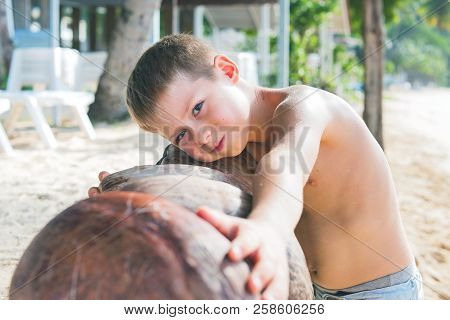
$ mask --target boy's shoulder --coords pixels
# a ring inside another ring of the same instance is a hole
[[[298,106],[299,107],[305,107],[311,105],[324,105],[335,104],[343,101],[340,97],[332,93],[319,88],[313,87],[306,85],[301,84],[288,87],[284,89],[287,95],[284,103]]]
[[[322,141],[331,141],[337,140],[340,135],[340,131],[350,126],[355,127],[360,127],[361,120],[354,109],[342,98],[334,94],[321,89],[305,85],[296,85],[284,89],[287,97],[276,107],[273,116],[272,124],[279,128],[290,131],[294,130],[301,137],[305,127],[321,136]],[[359,125],[355,126],[356,122]]]
[[[294,125],[303,121],[312,121],[315,119],[324,119],[329,117],[333,106],[343,102],[344,101],[337,96],[321,89],[305,85],[295,85],[281,89],[285,93],[285,97],[275,109],[273,117],[279,124],[286,125]]]

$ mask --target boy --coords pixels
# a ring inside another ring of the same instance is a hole
[[[287,263],[284,248],[289,234],[294,231],[305,254],[317,299],[419,299],[422,293],[421,278],[418,272],[401,223],[393,181],[383,152],[362,121],[345,101],[330,93],[302,85],[279,89],[271,89],[251,85],[241,78],[236,64],[224,55],[218,54],[206,44],[190,35],[179,34],[165,37],[144,53],[133,70],[128,83],[127,102],[130,114],[142,129],[162,135],[194,158],[207,162],[239,155],[246,147],[259,163],[253,182],[253,208],[248,219],[230,217],[210,208],[199,208],[197,214],[209,222],[232,241],[229,255],[234,261],[250,257],[255,263],[247,285],[252,293],[261,293],[264,299],[286,299],[288,290]]]

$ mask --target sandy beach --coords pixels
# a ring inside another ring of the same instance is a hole
[[[398,193],[403,222],[419,268],[422,274],[425,299],[450,299],[450,161],[450,89],[420,89],[411,91],[392,91],[385,94],[384,126],[385,150],[392,170]]]
[[[88,187],[98,184],[97,175],[102,170],[113,172],[138,165],[144,161],[148,164],[154,164],[162,154],[165,141],[146,134],[148,151],[143,159],[139,152],[139,131],[132,122],[115,125],[96,127],[97,140],[89,142],[77,128],[54,129],[59,145],[54,151],[45,149],[34,130],[18,129],[10,139],[18,155],[9,158],[0,152],[0,299],[6,299],[12,274],[24,250],[39,231],[51,218],[75,202],[87,197]],[[385,93],[384,127],[385,149],[393,174],[399,196],[401,212],[407,234],[423,276],[425,297],[429,299],[450,299],[450,139],[450,89],[421,89],[417,90],[392,90]]]

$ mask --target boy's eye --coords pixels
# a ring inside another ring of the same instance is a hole
[[[195,116],[193,117],[197,116],[201,109],[203,105],[204,101],[203,101],[199,103],[195,105],[195,106],[192,111],[192,114]]]
[[[182,138],[183,138],[187,131],[186,129],[185,129],[181,131],[178,136],[177,136],[175,141],[177,145],[178,145]]]

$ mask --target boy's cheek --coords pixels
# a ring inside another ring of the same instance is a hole
[[[195,158],[197,159],[204,162],[211,162],[217,160],[217,156],[212,154],[206,153],[201,153],[200,155]]]
[[[224,150],[223,150],[221,154],[211,153],[202,150],[195,146],[184,145],[180,145],[180,148],[187,154],[192,158],[193,158],[199,161],[207,162],[211,162],[230,155]]]
[[[184,146],[186,147],[181,146],[182,150],[186,153],[192,158],[202,161],[207,161],[206,156],[207,156],[205,153],[193,146]]]
[[[184,144],[180,145],[180,149],[190,156],[191,157],[195,158],[195,153],[192,147],[191,147],[187,145],[182,145]]]

